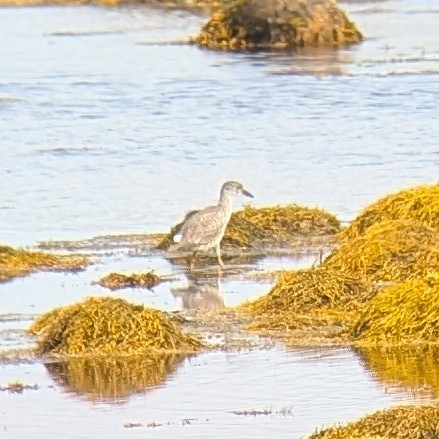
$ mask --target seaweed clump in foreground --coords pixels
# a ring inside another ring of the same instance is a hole
[[[439,437],[439,407],[434,405],[421,405],[419,406],[399,406],[379,411],[343,426],[331,427],[324,429],[311,435],[308,439],[418,439],[422,438],[427,439],[431,439]]]
[[[110,273],[102,278],[97,282],[100,285],[112,290],[127,288],[146,288],[151,289],[157,285],[161,282],[161,278],[152,271],[144,273],[133,273],[128,275],[117,273]]]
[[[200,46],[215,49],[225,50],[284,49],[298,48],[309,46],[333,46],[357,43],[363,39],[361,32],[348,18],[344,12],[334,1],[328,0],[273,0],[269,2],[265,0],[239,0],[217,10],[203,27],[198,35],[194,38],[194,42]]]
[[[265,249],[269,246],[284,246],[311,244],[315,241],[319,242],[328,241],[334,241],[336,235],[340,230],[340,222],[335,216],[321,209],[304,207],[293,204],[291,205],[258,208],[247,206],[242,210],[233,213],[226,229],[222,244],[223,248]],[[184,220],[172,228],[170,232],[157,247],[166,250],[172,242],[173,236],[179,232],[186,219],[197,211],[193,211],[188,213]]]
[[[265,296],[243,306],[239,309],[250,322],[250,328],[262,332],[274,330],[292,343],[330,342],[369,343],[383,342],[394,343],[400,340],[415,342],[437,342],[436,322],[439,318],[439,299],[438,289],[439,267],[439,233],[438,229],[439,209],[437,190],[435,185],[416,188],[386,197],[364,211],[374,210],[376,222],[368,222],[367,227],[362,227],[362,233],[353,233],[343,230],[340,246],[331,253],[322,266],[281,274],[270,292]],[[389,216],[388,212],[399,211],[400,215]],[[379,216],[378,207],[383,205],[383,213]],[[357,227],[359,223],[358,218],[353,223]],[[420,197],[418,204],[413,197]],[[431,199],[428,207],[426,199]]]
[[[165,312],[130,303],[121,299],[105,297],[93,298],[93,297],[72,305],[55,309],[39,317],[30,327],[29,332],[40,336],[36,350],[38,354],[53,354],[86,356],[127,355],[172,353],[187,353],[194,352],[202,347],[202,343],[197,337],[184,333],[179,325],[172,320]]]
[[[86,266],[90,263],[88,259],[82,256],[70,255],[60,255],[37,251],[30,251],[19,249],[15,249],[8,246],[0,246],[0,282],[8,281],[16,277],[25,276],[36,271],[77,271],[84,270]]]

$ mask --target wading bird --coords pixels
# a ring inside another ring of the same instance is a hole
[[[179,232],[181,239],[176,243],[169,247],[169,251],[172,253],[180,251],[193,251],[190,267],[192,269],[193,264],[196,254],[200,251],[204,252],[209,250],[215,248],[219,266],[224,267],[223,261],[221,257],[220,244],[231,216],[233,207],[233,201],[236,195],[242,195],[253,198],[252,194],[244,189],[243,185],[236,181],[228,181],[223,184],[220,193],[220,197],[217,205],[210,206],[188,216],[181,228]],[[179,235],[175,235],[174,240],[177,241]]]

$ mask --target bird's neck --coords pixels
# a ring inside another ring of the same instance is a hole
[[[224,194],[221,194],[218,204],[218,206],[230,215],[231,215],[233,208],[233,197],[228,196]]]

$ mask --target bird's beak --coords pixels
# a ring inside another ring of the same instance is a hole
[[[244,189],[242,189],[242,194],[247,197],[254,198],[254,196],[249,192]]]

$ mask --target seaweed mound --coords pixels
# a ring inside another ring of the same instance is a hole
[[[15,249],[8,246],[0,246],[0,282],[8,281],[16,277],[24,276],[36,271],[78,271],[83,270],[90,263],[84,256],[60,255],[37,251],[28,251],[20,249]]]
[[[370,299],[376,292],[370,284],[359,279],[348,275],[330,270],[324,267],[318,267],[305,270],[286,272],[280,275],[275,285],[269,293],[253,302],[243,305],[241,309],[245,313],[250,312],[253,320],[250,329],[265,330],[294,330],[307,325],[316,327],[321,326],[336,325],[340,326],[339,331],[346,330],[348,323],[353,321],[359,306]]]
[[[355,220],[341,234],[343,238],[352,238],[364,234],[367,229],[377,223],[387,220],[396,220],[401,219],[418,221],[427,226],[439,231],[439,184],[420,186],[403,190],[385,197],[365,208]]]
[[[293,335],[284,335],[295,343],[301,340],[292,340],[299,331],[304,342],[308,343],[315,339],[316,331],[339,340],[362,344],[382,342],[389,343],[437,343],[439,332],[439,309],[436,305],[439,301],[439,235],[438,231],[439,197],[438,185],[413,188],[385,198],[365,210],[346,231],[342,231],[339,247],[332,251],[322,265],[306,270],[287,272],[279,276],[274,286],[267,295],[241,307],[244,314],[251,315],[250,328],[259,331],[296,331]]]
[[[201,343],[198,338],[184,333],[178,325],[164,312],[129,303],[125,300],[106,297],[97,298],[93,297],[72,305],[55,309],[39,317],[31,326],[29,331],[40,336],[37,348],[37,353],[42,354],[50,353],[68,355],[119,355],[152,354],[168,352],[193,352],[201,347]]]
[[[439,335],[439,271],[420,278],[415,278],[382,290],[372,299],[369,305],[353,329],[353,335],[361,340],[366,340],[376,342],[389,342],[398,343],[437,342]]]
[[[404,406],[394,407],[376,412],[361,419],[343,426],[326,428],[318,432],[311,435],[308,439],[418,439],[422,438],[427,439],[439,437],[439,407],[434,405],[424,405],[420,406]]]
[[[402,281],[410,278],[427,274],[429,270],[439,267],[439,249],[438,245],[439,235],[435,230],[419,222],[407,220],[383,220],[368,227],[363,234],[344,241],[339,248],[333,251],[324,262],[325,266],[332,269],[367,278],[372,281]]]
[[[226,229],[222,243],[223,247],[256,249],[269,246],[286,246],[305,241],[311,241],[315,238],[320,241],[330,238],[334,238],[340,230],[340,222],[335,216],[321,209],[304,207],[293,204],[292,205],[257,208],[247,206],[242,210],[233,213]],[[170,232],[157,247],[166,250],[172,242],[173,236],[178,233],[184,223],[195,211],[190,211],[182,222],[171,228]]]
[[[110,273],[99,280],[98,284],[112,290],[127,288],[146,288],[150,289],[152,288],[161,282],[161,280],[159,276],[152,272],[148,272],[139,274],[133,273],[128,275],[117,273]]]
[[[290,243],[300,239],[320,236],[335,235],[340,229],[340,223],[336,217],[326,211],[316,208],[311,208],[295,205],[289,205],[287,206],[279,206],[260,208],[254,208],[250,206],[246,206],[243,210],[233,213],[230,221],[227,227],[223,242],[238,247],[256,247],[268,243],[280,245],[283,243]]]
[[[233,50],[266,49],[282,49],[309,46],[336,45],[356,43],[362,40],[362,34],[333,0],[274,0],[270,1],[262,0],[238,0],[230,5],[220,8],[203,27],[194,40],[197,45],[214,49]]]

